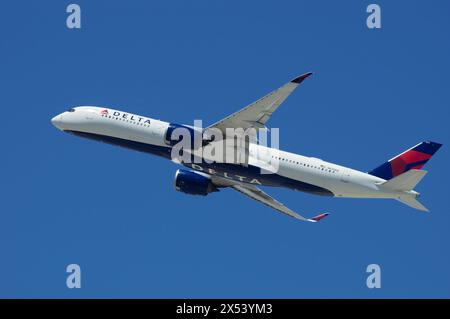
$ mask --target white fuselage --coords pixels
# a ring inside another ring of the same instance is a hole
[[[262,168],[270,160],[278,160],[278,166],[276,180],[278,184],[265,183],[271,179],[267,174],[256,176],[246,176],[246,167],[239,165],[238,174],[235,165],[220,166],[219,170],[212,166],[196,165],[186,165],[197,171],[201,171],[205,173],[256,185],[284,186],[284,180],[288,183],[287,187],[296,189],[295,182],[327,190],[333,195],[339,197],[378,198],[397,198],[401,192],[384,189],[382,185],[385,180],[369,174],[321,160],[316,158],[303,156],[255,144],[249,144],[249,159],[248,164],[253,167]],[[60,114],[52,118],[52,123],[61,130],[123,146],[127,143],[139,150],[147,146],[152,148],[152,152],[158,155],[170,156],[170,148],[166,140],[166,133],[169,123],[108,108],[81,106]],[[262,162],[256,154],[262,152],[267,154],[267,161]]]

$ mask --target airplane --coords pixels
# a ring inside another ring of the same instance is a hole
[[[311,218],[307,218],[290,209],[263,191],[260,186],[282,187],[317,195],[350,198],[371,198],[394,199],[421,211],[429,211],[417,199],[420,194],[413,189],[428,172],[421,169],[430,158],[438,151],[442,144],[430,141],[421,142],[368,172],[364,172],[328,162],[317,158],[304,156],[261,145],[256,141],[246,144],[247,156],[246,163],[213,162],[202,160],[196,163],[182,162],[173,158],[172,151],[179,139],[173,138],[173,133],[176,129],[183,128],[194,134],[199,130],[195,127],[181,124],[166,122],[106,107],[88,106],[77,106],[51,118],[51,122],[56,128],[80,137],[91,139],[162,157],[181,164],[185,167],[176,171],[174,182],[176,190],[187,194],[204,196],[223,188],[231,188],[282,213],[303,221],[317,222],[330,214],[323,213]],[[204,129],[199,132],[204,134],[209,128],[223,133],[225,140],[230,137],[227,133],[227,128],[250,128],[267,129],[266,124],[270,117],[294,90],[313,73],[309,72],[297,77],[253,103]],[[271,174],[261,171],[271,161],[277,161],[277,170]],[[260,153],[267,154],[262,159],[255,155]],[[213,139],[201,143],[215,143]]]

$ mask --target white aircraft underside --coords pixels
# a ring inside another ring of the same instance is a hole
[[[319,195],[356,198],[387,198],[396,199],[410,206],[423,211],[428,210],[416,200],[419,194],[413,189],[427,172],[420,169],[442,144],[432,142],[423,142],[385,163],[370,173],[366,173],[311,157],[307,157],[252,143],[248,144],[248,162],[244,164],[222,163],[209,163],[205,157],[200,163],[181,163],[190,170],[178,170],[175,179],[176,189],[191,194],[206,195],[223,187],[230,187],[249,197],[283,213],[304,221],[316,222],[329,214],[325,213],[312,218],[305,218],[277,201],[261,190],[259,186],[283,187]],[[160,156],[178,162],[171,157],[172,145],[167,132],[176,127],[190,127],[161,121],[105,107],[87,106],[78,106],[56,116],[51,121],[58,129],[80,136]],[[226,140],[227,136],[226,128],[264,128],[271,115],[305,78],[312,74],[307,73],[298,77],[241,110],[214,124],[204,131],[213,128],[221,131]],[[276,162],[278,168],[274,174],[262,173],[269,163]],[[263,158],[258,154],[264,154]]]

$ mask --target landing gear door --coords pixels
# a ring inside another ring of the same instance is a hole
[[[349,182],[350,178],[350,174],[348,170],[344,169],[342,172],[341,177],[341,181],[347,183]]]

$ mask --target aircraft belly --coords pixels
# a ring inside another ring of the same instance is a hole
[[[245,166],[241,165],[225,163],[203,163],[182,163],[182,164],[195,170],[203,172],[211,175],[215,175],[239,182],[263,186],[283,187],[318,195],[331,196],[335,196],[329,188],[318,186],[307,181],[298,180],[279,173],[263,174],[258,166],[249,165]],[[88,132],[69,130],[67,131],[79,136],[139,151],[171,159],[171,148],[167,146],[157,145],[129,139],[121,137],[113,136]]]
[[[290,178],[279,173],[263,174],[260,168],[255,166],[249,165],[246,166],[226,163],[194,163],[190,164],[182,164],[184,165],[198,171],[240,182],[245,183],[262,186],[266,186],[283,187],[319,195],[331,196],[335,195],[331,191],[325,188],[321,187],[298,180]]]

